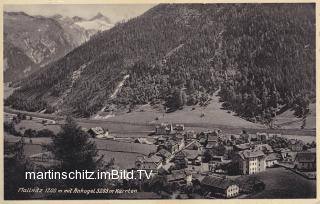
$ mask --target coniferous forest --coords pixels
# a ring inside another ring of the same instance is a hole
[[[46,109],[48,114],[58,110],[79,117],[88,117],[101,109],[104,105],[113,104],[123,107],[133,107],[140,104],[162,104],[170,111],[196,104],[205,105],[209,103],[211,94],[218,93],[225,109],[233,111],[242,117],[252,121],[268,121],[277,114],[288,109],[293,109],[297,117],[304,117],[308,112],[308,105],[315,100],[315,13],[314,4],[160,4],[138,17],[117,25],[113,29],[97,34],[94,38],[72,51],[62,58],[14,85],[20,88],[4,102],[13,108],[30,111],[37,111]],[[115,99],[109,97],[125,75],[130,75]],[[74,72],[81,70],[80,76],[75,80]]]

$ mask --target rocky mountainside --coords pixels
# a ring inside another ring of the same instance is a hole
[[[26,76],[36,71],[40,68],[62,57],[67,53],[90,39],[91,36],[98,32],[112,27],[110,21],[101,17],[99,22],[104,22],[110,26],[96,29],[92,28],[89,29],[76,24],[80,22],[85,22],[87,21],[79,17],[68,18],[57,15],[51,17],[35,16],[31,16],[23,12],[4,12],[4,42],[9,46],[5,46],[5,49],[10,48],[11,50],[5,50],[5,53],[11,53],[10,59],[5,56],[4,61],[6,62],[5,77],[5,81],[17,81]],[[26,56],[22,58],[17,58],[22,54]],[[17,63],[12,61],[13,59],[23,63]],[[14,53],[19,51],[19,53]]]
[[[231,110],[247,120],[270,120],[277,112],[294,107],[297,116],[302,117],[308,110],[308,103],[315,98],[315,5],[309,4],[160,4],[138,17],[117,25],[111,29],[95,36],[86,43],[77,48],[55,63],[47,66],[42,71],[27,78],[17,85],[23,86],[7,99],[5,103],[15,108],[32,111],[47,109],[51,112],[87,117],[101,110],[108,110],[108,106],[131,109],[140,104],[163,105],[168,112],[195,104],[206,106],[210,101],[210,96],[218,90],[220,99],[225,109]],[[115,97],[111,96],[120,83],[125,83]],[[124,76],[128,76],[124,82]]]
[[[36,17],[30,16],[25,13],[21,12],[4,12],[4,41],[11,44],[15,47],[22,51],[31,61],[39,67],[44,66],[54,60],[59,58],[63,56],[73,48],[68,40],[68,37],[59,23],[52,19],[43,17]],[[16,77],[12,74],[16,72],[15,67],[9,63],[6,71],[10,78],[13,79]],[[20,70],[24,70],[28,67],[19,67]],[[31,67],[30,73],[33,71],[34,67]]]
[[[35,69],[36,65],[23,51],[13,45],[9,42],[4,42],[4,77],[5,81],[13,81],[18,78],[19,79],[23,78],[27,76],[31,73],[32,69]]]

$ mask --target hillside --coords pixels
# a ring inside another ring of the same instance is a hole
[[[66,55],[65,57],[53,64],[48,66],[42,71],[29,77],[20,84],[22,87],[6,100],[6,105],[10,105],[14,108],[32,111],[46,109],[61,114],[70,114],[80,117],[89,117],[102,110],[107,111],[114,108],[119,110],[126,109],[132,111],[137,106],[148,104],[152,106],[163,106],[166,112],[176,111],[184,107],[197,105],[206,108],[213,93],[220,89],[219,97],[224,109],[234,111],[236,115],[254,122],[259,121],[268,122],[282,106],[294,109],[296,116],[301,117],[306,114],[309,102],[315,97],[315,26],[314,5],[309,4],[162,4],[155,7],[138,17],[116,26],[95,36],[89,41]],[[115,97],[110,97],[126,75],[129,76]]]
[[[315,103],[311,103],[309,106],[310,111],[309,112],[306,116],[305,118],[298,118],[294,115],[294,111],[290,109],[276,116],[275,119],[274,125],[277,127],[284,129],[299,129],[302,127],[305,129],[316,129],[316,105]]]
[[[5,82],[12,81],[17,80],[15,79],[20,79],[29,75],[36,67],[35,63],[22,51],[18,48],[13,45],[9,42],[4,42],[4,68],[3,66],[4,76]]]
[[[193,106],[189,106],[171,113],[167,113],[160,107],[151,106],[150,104],[142,105],[138,107],[133,111],[129,113],[125,110],[126,111],[115,111],[112,113],[102,113],[100,112],[96,115],[91,118],[95,119],[102,119],[108,121],[116,121],[123,122],[147,124],[172,123],[195,124],[207,124],[207,127],[225,127],[253,128],[255,129],[264,128],[264,126],[250,122],[238,117],[232,112],[228,113],[227,111],[223,110],[219,101],[219,97],[215,93],[212,97],[209,105],[205,107],[202,107],[198,105]]]
[[[10,78],[5,78],[5,81],[15,80],[19,79],[22,74],[14,75],[14,73],[27,69],[31,62],[37,66],[30,66],[30,73],[35,69],[59,58],[71,50],[72,46],[68,40],[68,37],[59,23],[52,19],[39,16],[35,17],[22,12],[4,12],[4,40],[5,44],[11,45],[17,49],[26,56],[22,60],[16,53],[10,57],[15,60],[22,61],[21,65],[17,67],[17,63],[9,61],[8,64],[8,68],[4,74]],[[6,49],[11,47],[5,47],[5,52],[11,52]],[[25,62],[27,66],[23,66],[23,62]],[[11,71],[6,74],[7,70]]]
[[[37,16],[31,16],[23,12],[4,12],[4,60],[5,62],[4,77],[5,82],[18,81],[52,62],[62,57],[71,50],[76,47],[89,40],[91,36],[104,29],[109,29],[113,25],[106,22],[106,17],[101,16],[90,23],[99,20],[100,25],[104,23],[108,25],[108,27],[96,28],[87,28],[77,25],[79,22],[88,22],[84,19],[63,17],[60,15],[56,15],[51,17]]]

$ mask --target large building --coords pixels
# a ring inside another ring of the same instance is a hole
[[[215,176],[205,176],[201,182],[201,185],[207,193],[209,193],[215,197],[219,197],[230,198],[235,197],[239,195],[239,186],[233,182],[234,181],[228,179]]]
[[[238,152],[233,158],[233,161],[237,167],[238,170],[240,174],[253,174],[267,170],[266,169],[266,157],[264,153],[260,150],[246,150]]]
[[[162,123],[161,124],[156,126],[155,130],[155,134],[158,135],[167,135],[171,133],[172,133],[173,129],[173,128],[172,124]]]
[[[315,171],[316,169],[316,153],[314,152],[298,152],[295,158],[294,164],[296,169],[303,171]]]

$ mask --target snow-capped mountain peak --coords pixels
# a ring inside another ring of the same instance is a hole
[[[75,22],[75,24],[87,30],[95,30],[102,31],[107,30],[113,27],[114,25],[110,22],[109,18],[105,16],[99,12],[98,14],[89,20],[84,20]]]
[[[111,23],[110,19],[102,14],[103,13],[98,12],[97,15],[96,15],[89,20],[90,21],[98,20],[102,20],[106,22]]]

